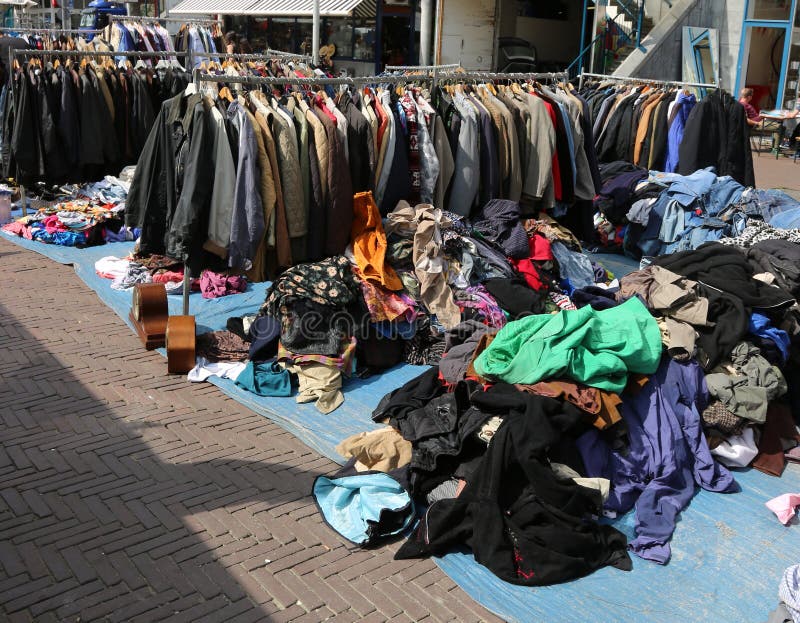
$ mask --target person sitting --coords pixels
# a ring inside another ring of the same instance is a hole
[[[746,87],[741,90],[739,101],[745,109],[746,116],[746,120],[751,129],[762,130],[772,133],[773,149],[779,149],[783,141],[785,134],[785,129],[783,123],[784,119],[797,117],[799,111],[796,110],[783,115],[783,119],[779,120],[766,118],[760,114],[752,104],[753,94],[753,88]]]

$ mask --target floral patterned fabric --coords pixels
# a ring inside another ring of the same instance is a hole
[[[288,269],[268,288],[265,302],[262,308],[262,313],[268,313],[276,317],[286,312],[291,305],[299,300],[305,300],[321,306],[345,307],[357,297],[358,285],[352,272],[349,260],[344,256],[335,256],[318,262],[301,264]]]

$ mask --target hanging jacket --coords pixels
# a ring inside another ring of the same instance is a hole
[[[228,262],[228,267],[250,269],[266,230],[261,192],[261,173],[259,167],[258,143],[255,136],[254,118],[252,123],[246,110],[237,100],[229,105],[227,116],[227,125],[229,129],[235,128],[235,135],[238,139],[237,160],[235,169],[236,173],[233,197]],[[209,141],[209,149],[213,144],[213,138]]]
[[[719,176],[729,175],[744,186],[755,186],[751,149],[749,143],[749,127],[747,123],[744,107],[725,91],[714,90],[693,108],[687,119],[683,139],[679,149],[678,172],[685,175],[712,165]]]
[[[368,121],[359,110],[353,100],[353,96],[348,93],[343,93],[339,99],[339,107],[347,120],[347,128],[349,152],[349,165],[353,192],[357,193],[372,190],[374,186],[372,176],[376,159],[373,142]]]
[[[27,181],[45,175],[39,131],[39,118],[36,112],[35,93],[31,79],[27,72],[19,72],[16,77],[16,96],[14,102],[14,126],[11,141],[11,149],[17,169],[14,176]]]
[[[183,262],[190,259],[189,242],[205,242],[197,235],[201,219],[208,217],[208,207],[212,193],[215,165],[212,155],[213,137],[208,125],[201,95],[195,94],[187,97],[182,94],[164,102],[138,161],[126,203],[125,222],[129,227],[141,227],[140,253],[145,254],[165,254]]]
[[[669,172],[674,172],[678,169],[679,150],[684,134],[686,123],[691,112],[697,103],[694,94],[682,92],[678,96],[676,107],[675,116],[669,128],[667,153],[664,171]]]

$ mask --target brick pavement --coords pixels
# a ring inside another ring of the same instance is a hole
[[[367,551],[353,547],[322,523],[309,493],[314,476],[337,468],[270,421],[247,410],[210,384],[189,385],[183,376],[168,376],[163,356],[143,350],[130,329],[79,280],[72,269],[0,239],[0,262],[4,275],[0,299],[0,621],[204,621],[500,621],[459,589],[432,561],[393,561],[397,544]]]

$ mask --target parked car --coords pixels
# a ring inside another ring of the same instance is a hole
[[[127,15],[127,10],[124,4],[106,0],[93,0],[81,13],[80,30],[97,30],[105,28],[108,24],[108,15]],[[94,37],[94,33],[87,32],[85,37],[88,42]]]
[[[500,37],[499,40],[497,71],[504,72],[536,72],[538,55],[536,47],[524,39],[515,37]]]

